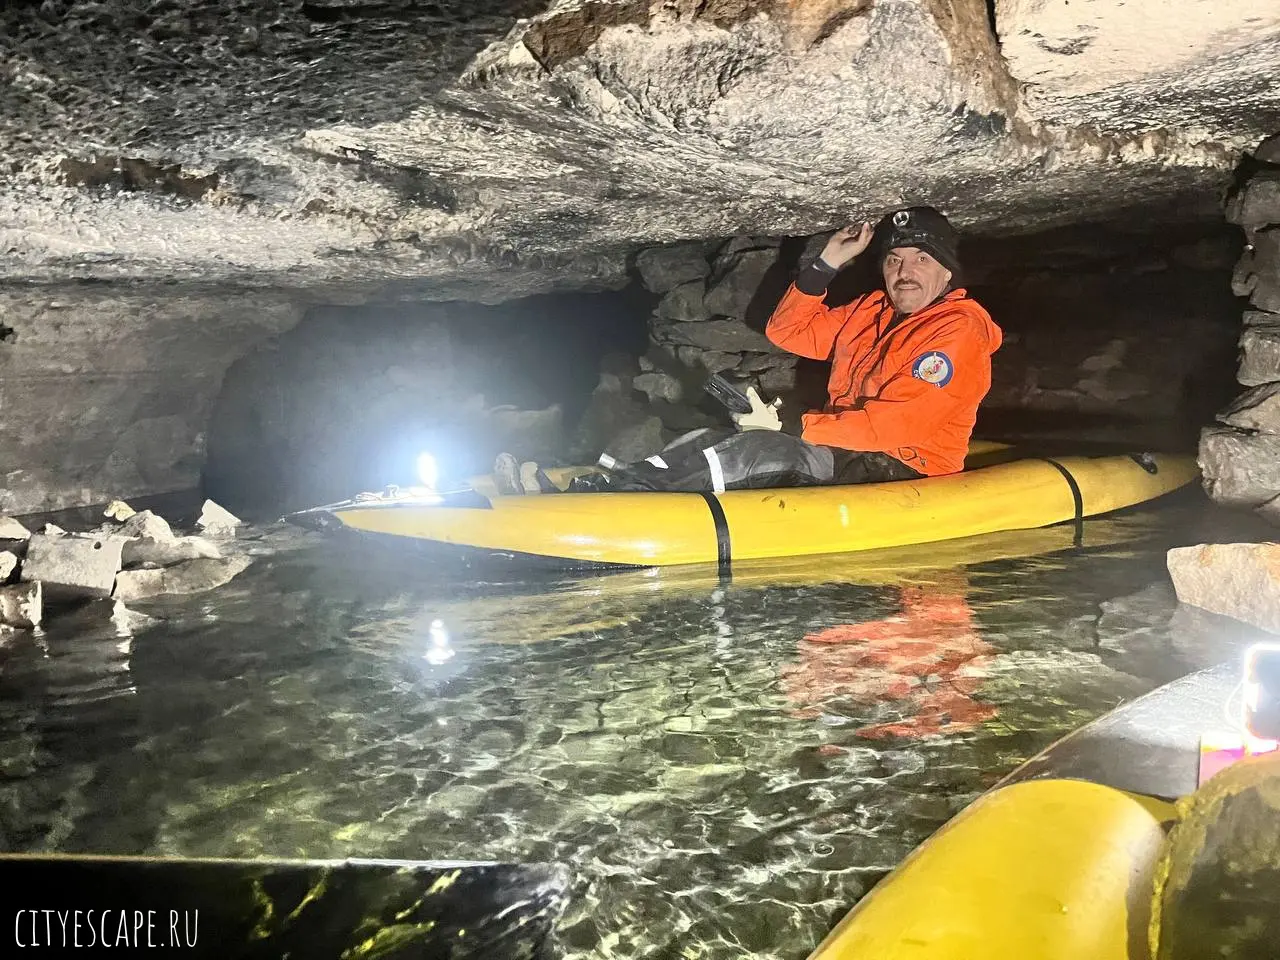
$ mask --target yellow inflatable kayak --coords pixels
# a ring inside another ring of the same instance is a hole
[[[1188,484],[1198,475],[1194,457],[1156,454],[1017,459],[1017,452],[1001,444],[974,444],[964,473],[943,477],[874,484],[729,491],[721,494],[634,492],[499,496],[482,479],[460,494],[436,495],[422,491],[369,496],[296,513],[288,519],[307,527],[333,527],[452,545],[503,554],[550,558],[574,565],[659,566],[716,562],[726,568],[732,561],[842,553],[933,542],[1005,531],[1029,529],[1099,515],[1154,499]],[[571,470],[551,477],[563,485]]]
[[[1192,814],[1261,779],[1245,765],[1201,783],[1201,753],[1223,725],[1223,709],[1238,681],[1234,663],[1180,679],[1121,707],[1053,745],[980,798],[931,837],[864,897],[810,956],[811,960],[1140,960],[1167,954],[1156,946],[1177,930],[1176,910],[1194,881],[1194,862],[1209,844],[1204,818]],[[1208,915],[1191,913],[1188,921],[1201,923]]]

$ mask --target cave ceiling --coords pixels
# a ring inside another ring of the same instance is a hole
[[[1280,127],[1280,4],[1251,0],[699,0],[307,0],[102,0],[94,2],[43,1],[0,5],[0,282],[23,283],[125,281],[290,289],[327,299],[408,296],[496,301],[549,289],[606,289],[626,283],[628,257],[645,245],[746,234],[780,236],[816,233],[904,202],[934,202],[973,235],[1008,236],[1091,222],[1140,225],[1219,218],[1222,194],[1244,154]]]

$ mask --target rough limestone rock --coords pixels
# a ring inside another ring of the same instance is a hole
[[[145,538],[153,540],[172,540],[174,536],[170,526],[166,520],[148,509],[139,513],[135,513],[126,520],[119,529],[119,535],[131,538]]]
[[[797,375],[795,367],[776,367],[763,371],[758,378],[760,389],[774,396],[796,389]]]
[[[611,374],[601,374],[601,384],[593,393],[574,434],[570,449],[570,455],[575,462],[594,463],[611,439],[627,428],[645,422],[651,415],[645,403],[637,400],[631,391],[609,388],[605,381]]]
[[[677,344],[695,346],[705,350],[730,353],[753,352],[764,352],[771,349],[772,344],[763,334],[747,326],[738,320],[721,319],[695,323],[671,325],[666,332],[671,341]]]
[[[944,4],[915,0],[883,4],[826,0],[615,0],[442,0],[429,4],[283,3],[136,4],[8,3],[0,14],[0,61],[9,65],[0,199],[5,275],[20,281],[130,277],[219,282],[252,276],[271,286],[405,283],[440,297],[512,295],[562,283],[620,284],[633,250],[660,242],[757,232],[798,237],[909,197],[953,196],[962,225],[1011,230],[1120,217],[1138,195],[1165,214],[1210,214],[1239,157],[1270,133],[1276,114],[1276,12],[1256,0],[1051,4],[1030,0]]]
[[[1232,543],[1173,548],[1167,553],[1167,565],[1179,602],[1227,616],[1274,633],[1280,633],[1280,543]]]
[[[1251,304],[1263,310],[1272,311],[1280,311],[1280,275],[1265,278],[1260,275],[1250,298]]]
[[[1255,157],[1262,162],[1280,166],[1280,132],[1264,140],[1254,152]]]
[[[122,522],[127,520],[137,513],[130,505],[123,501],[119,500],[113,500],[104,511],[104,516]]]
[[[1257,507],[1280,494],[1280,436],[1263,434],[1249,435],[1233,429],[1213,427],[1202,431],[1199,448],[1198,461],[1206,491],[1214,500],[1230,506]]]
[[[1237,273],[1243,268],[1248,275],[1242,285],[1237,285],[1233,274],[1233,293],[1243,286],[1247,291],[1236,295],[1249,295],[1251,304],[1260,311],[1280,312],[1280,227],[1272,227],[1254,234],[1251,248],[1242,256],[1237,267]]]
[[[1280,224],[1280,171],[1265,170],[1256,174],[1227,202],[1226,215],[1228,221],[1249,230]]]
[[[705,249],[700,245],[680,245],[672,247],[649,247],[637,253],[635,266],[646,289],[653,293],[664,294],[680,285],[695,281],[700,281],[710,274],[711,267],[705,256]]]
[[[42,584],[38,581],[7,586],[0,586],[0,624],[20,628],[33,628],[40,625],[42,617]]]
[[[1252,388],[1239,396],[1219,414],[1218,419],[1223,423],[1241,430],[1274,434],[1280,434],[1280,383],[1267,383]]]
[[[125,602],[145,599],[163,594],[192,594],[216,588],[228,582],[252,564],[252,558],[245,556],[234,556],[217,559],[193,559],[174,566],[156,570],[150,569],[122,571],[115,577],[114,598]]]
[[[57,536],[38,534],[31,537],[21,575],[23,582],[42,581],[49,597],[102,597],[111,595],[116,573],[121,569],[124,538],[109,536],[90,537],[73,535]]]
[[[176,289],[28,289],[0,287],[0,331],[13,328],[13,339],[0,343],[0,448],[0,477],[0,513],[37,512],[199,487],[204,462],[206,430],[229,365],[260,341],[299,322],[304,308],[281,294],[182,295]],[[5,250],[4,227],[0,225],[0,251]]]
[[[1233,295],[1247,298],[1253,291],[1257,284],[1258,276],[1255,269],[1256,255],[1254,250],[1250,249],[1245,251],[1237,261],[1233,269],[1231,283]]]
[[[20,559],[16,553],[9,551],[0,551],[0,584],[8,582],[12,577],[19,564]]]
[[[1280,494],[1256,508],[1255,513],[1260,517],[1271,525],[1280,527]]]
[[[666,372],[652,372],[642,374],[634,378],[633,383],[634,388],[646,394],[651,401],[662,400],[672,403],[677,403],[683,398],[683,386],[680,380]]]
[[[24,541],[30,538],[31,534],[26,527],[14,518],[6,516],[0,516],[0,540],[7,540]]]
[[[1280,313],[1257,310],[1246,310],[1242,317],[1242,322],[1245,329],[1256,328],[1266,329],[1273,328],[1280,328]]]
[[[738,354],[715,350],[702,350],[698,348],[688,348],[694,352],[693,359],[695,364],[702,367],[710,374],[720,373],[734,368],[739,361]]]
[[[707,320],[712,315],[704,299],[705,288],[703,280],[695,280],[673,288],[658,305],[655,312],[657,316],[665,320],[684,322],[694,322]]]
[[[746,318],[748,309],[769,270],[778,262],[778,251],[773,248],[749,249],[735,254],[717,271],[708,287],[705,299],[706,308],[712,315],[725,316],[740,319]]]
[[[235,536],[236,530],[241,521],[228,511],[211,500],[205,500],[196,524],[207,535],[215,539],[223,539]]]
[[[1274,960],[1280,937],[1280,913],[1275,908],[1276,889],[1280,889],[1280,831],[1275,828],[1280,815],[1280,754],[1270,753],[1240,761],[1215,774],[1192,795],[1178,803],[1178,815],[1155,869],[1156,886],[1150,928],[1151,956],[1156,960],[1201,960],[1208,957],[1228,957],[1234,960]]]
[[[657,416],[650,416],[642,422],[623,429],[608,442],[604,451],[618,461],[625,463],[637,462],[657,453],[665,446],[662,421]]]
[[[800,359],[797,355],[786,353],[778,350],[769,354],[755,354],[747,355],[739,365],[739,369],[744,373],[757,373],[762,371],[787,367],[795,367]]]
[[[125,543],[122,552],[122,563],[126,567],[154,564],[164,567],[190,560],[203,558],[216,559],[222,557],[218,546],[198,535],[189,537],[161,539],[145,538],[132,539]]]
[[[1237,379],[1242,385],[1251,386],[1280,381],[1280,326],[1275,327],[1255,325],[1246,328],[1240,338],[1241,359]]]

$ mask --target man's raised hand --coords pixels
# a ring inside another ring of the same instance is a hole
[[[857,225],[851,225],[838,230],[828,241],[821,254],[821,259],[829,266],[838,270],[864,252],[870,244],[873,236],[873,229],[870,223],[864,222]]]

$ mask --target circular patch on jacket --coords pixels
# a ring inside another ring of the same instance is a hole
[[[947,385],[953,377],[954,367],[949,357],[945,353],[934,351],[922,355],[916,359],[912,367],[912,375],[927,382],[941,387]]]
[[[898,227],[904,227],[908,225],[910,221],[910,216],[909,211],[901,210],[894,213],[892,219],[893,224]]]

